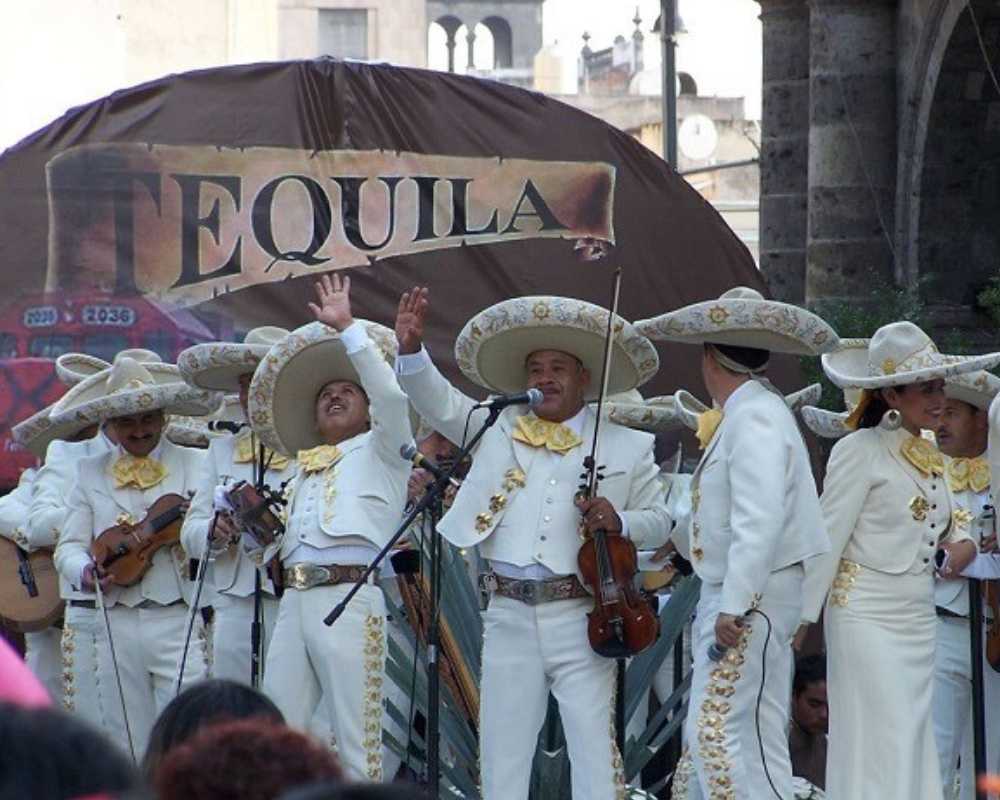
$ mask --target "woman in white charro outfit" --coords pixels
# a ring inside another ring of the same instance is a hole
[[[909,321],[882,326],[868,343],[857,341],[823,357],[824,372],[837,386],[865,390],[846,424],[852,431],[833,446],[821,501],[833,549],[807,563],[803,618],[815,622],[827,597],[826,625],[830,719],[826,794],[832,800],[942,800],[942,791],[931,717],[935,652],[934,568],[938,558],[942,575],[956,574],[975,556],[976,547],[969,537],[967,516],[955,506],[944,476],[943,456],[920,432],[934,428],[944,405],[944,378],[1000,363],[1000,354],[965,358],[941,355],[929,337]]]

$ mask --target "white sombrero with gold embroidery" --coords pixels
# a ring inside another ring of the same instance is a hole
[[[242,343],[221,342],[205,343],[192,346],[181,352],[178,358],[178,365],[184,380],[193,386],[216,391],[239,392],[239,376],[254,372],[257,366],[273,346],[285,338],[289,332],[285,329],[272,326],[264,326],[250,330]]]
[[[456,341],[455,354],[460,369],[471,381],[493,392],[508,393],[524,391],[526,383],[526,359],[532,353],[541,350],[556,350],[574,355],[591,373],[591,381],[586,400],[593,400],[598,394],[609,311],[598,306],[578,299],[547,296],[528,296],[502,301],[480,312],[467,322]],[[613,352],[608,387],[609,394],[624,392],[642,385],[656,373],[659,363],[657,352],[651,342],[623,318],[617,317],[614,325]]]
[[[765,299],[758,291],[745,287],[734,287],[716,300],[700,302],[635,323],[636,330],[652,339],[693,344],[711,343],[761,349],[773,352],[806,355],[817,355],[837,347],[838,336],[831,326],[814,313],[793,305]]]
[[[991,373],[982,370],[952,377],[945,381],[945,393],[947,397],[963,402],[982,410],[987,410],[993,400],[1000,392],[1000,379]]]
[[[63,354],[57,357],[55,367],[56,374],[60,380],[68,385],[73,385],[91,376],[110,368],[111,364],[103,359],[86,353],[71,352]],[[129,357],[143,364],[156,363],[162,363],[162,358],[156,352],[142,348],[129,348],[116,353],[115,359]]]
[[[52,409],[51,416],[54,422],[74,420],[88,425],[120,417],[160,410],[166,413],[193,416],[213,413],[222,401],[219,394],[193,388],[182,382],[176,366],[156,363],[142,364],[130,357],[118,357],[109,369],[96,374],[74,386]]]
[[[645,399],[637,391],[611,397],[605,402],[606,417],[611,421],[633,429],[654,433],[666,431],[677,428],[683,425],[678,413],[674,396],[662,396]]]
[[[360,378],[347,353],[337,331],[320,322],[311,322],[294,330],[272,348],[256,370],[250,388],[248,408],[251,424],[264,446],[293,458],[298,452],[324,443],[315,425],[314,404],[320,390],[331,381],[346,380],[361,385]],[[355,320],[364,324],[369,337],[390,365],[394,363],[398,347],[394,332],[385,326],[365,320]]]
[[[803,406],[800,411],[803,421],[810,430],[819,437],[833,439],[840,438],[853,430],[846,425],[847,421],[856,408],[863,394],[862,390],[854,388],[843,389],[845,411],[837,412],[810,405]]]
[[[994,366],[1000,362],[1000,352],[976,356],[942,355],[932,340],[918,326],[908,321],[890,323],[878,329],[870,340],[860,339],[844,340],[840,348],[822,356],[822,365],[825,373],[834,384],[842,388],[876,389],[950,378]]]
[[[678,415],[682,423],[693,431],[698,429],[698,416],[711,409],[687,390],[678,390],[673,396]],[[807,404],[816,404],[822,396],[822,388],[820,384],[816,383],[784,396],[785,403],[792,412],[798,411]]]

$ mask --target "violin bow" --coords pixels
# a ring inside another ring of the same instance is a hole
[[[591,451],[589,458],[588,495],[594,497],[597,487],[597,464],[599,436],[603,416],[602,412],[606,398],[610,375],[610,369],[613,352],[612,343],[614,336],[614,328],[619,303],[622,272],[621,267],[617,267],[614,272],[612,288],[612,300],[609,312],[607,328],[605,339],[599,394],[597,400],[597,417],[595,423]]]
[[[126,705],[113,636],[102,587],[100,583],[100,578],[95,567],[94,581],[97,603],[102,613],[108,638],[109,648],[120,701],[129,748],[133,763],[138,764]]]

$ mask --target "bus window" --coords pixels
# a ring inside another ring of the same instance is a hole
[[[174,336],[171,332],[165,331],[152,331],[145,334],[142,341],[142,347],[157,353],[165,362],[170,363],[174,361],[176,354],[174,347]]]
[[[127,336],[115,333],[93,333],[84,337],[83,352],[103,359],[111,363],[117,353],[131,346]]]
[[[40,357],[53,359],[63,354],[73,350],[73,336],[67,335],[51,334],[53,335],[37,335],[31,338],[29,345],[29,355],[33,357]]]
[[[0,359],[4,359],[17,358],[19,354],[17,350],[17,337],[13,334],[4,332],[0,332]]]

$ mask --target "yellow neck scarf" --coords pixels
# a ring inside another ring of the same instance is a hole
[[[127,453],[122,455],[115,461],[112,470],[116,488],[125,488],[131,486],[143,490],[153,487],[160,483],[168,474],[166,468],[157,460],[147,457],[137,457]]]
[[[530,414],[517,417],[515,430],[512,434],[513,439],[533,447],[544,447],[553,452],[563,454],[571,450],[582,443],[581,439],[566,425],[539,418]]]
[[[700,449],[704,450],[708,445],[712,439],[723,418],[723,412],[719,409],[713,408],[698,415],[697,420],[697,428],[695,434],[699,442]]]
[[[306,474],[310,474],[323,471],[333,465],[341,456],[341,452],[337,446],[324,444],[305,450],[299,451],[297,458],[300,467]]]
[[[971,458],[953,458],[947,464],[945,473],[950,487],[953,492],[959,492],[967,490],[971,490],[978,493],[984,491],[990,486],[991,476],[989,464],[982,456]]]
[[[252,463],[256,455],[252,435],[246,434],[237,438],[234,454],[234,463]],[[268,468],[277,472],[284,470],[289,462],[288,458],[269,449],[265,449],[264,458],[264,463],[268,464]]]
[[[919,436],[912,436],[900,446],[900,454],[926,478],[935,475],[942,476],[945,470],[943,456],[934,444]]]

